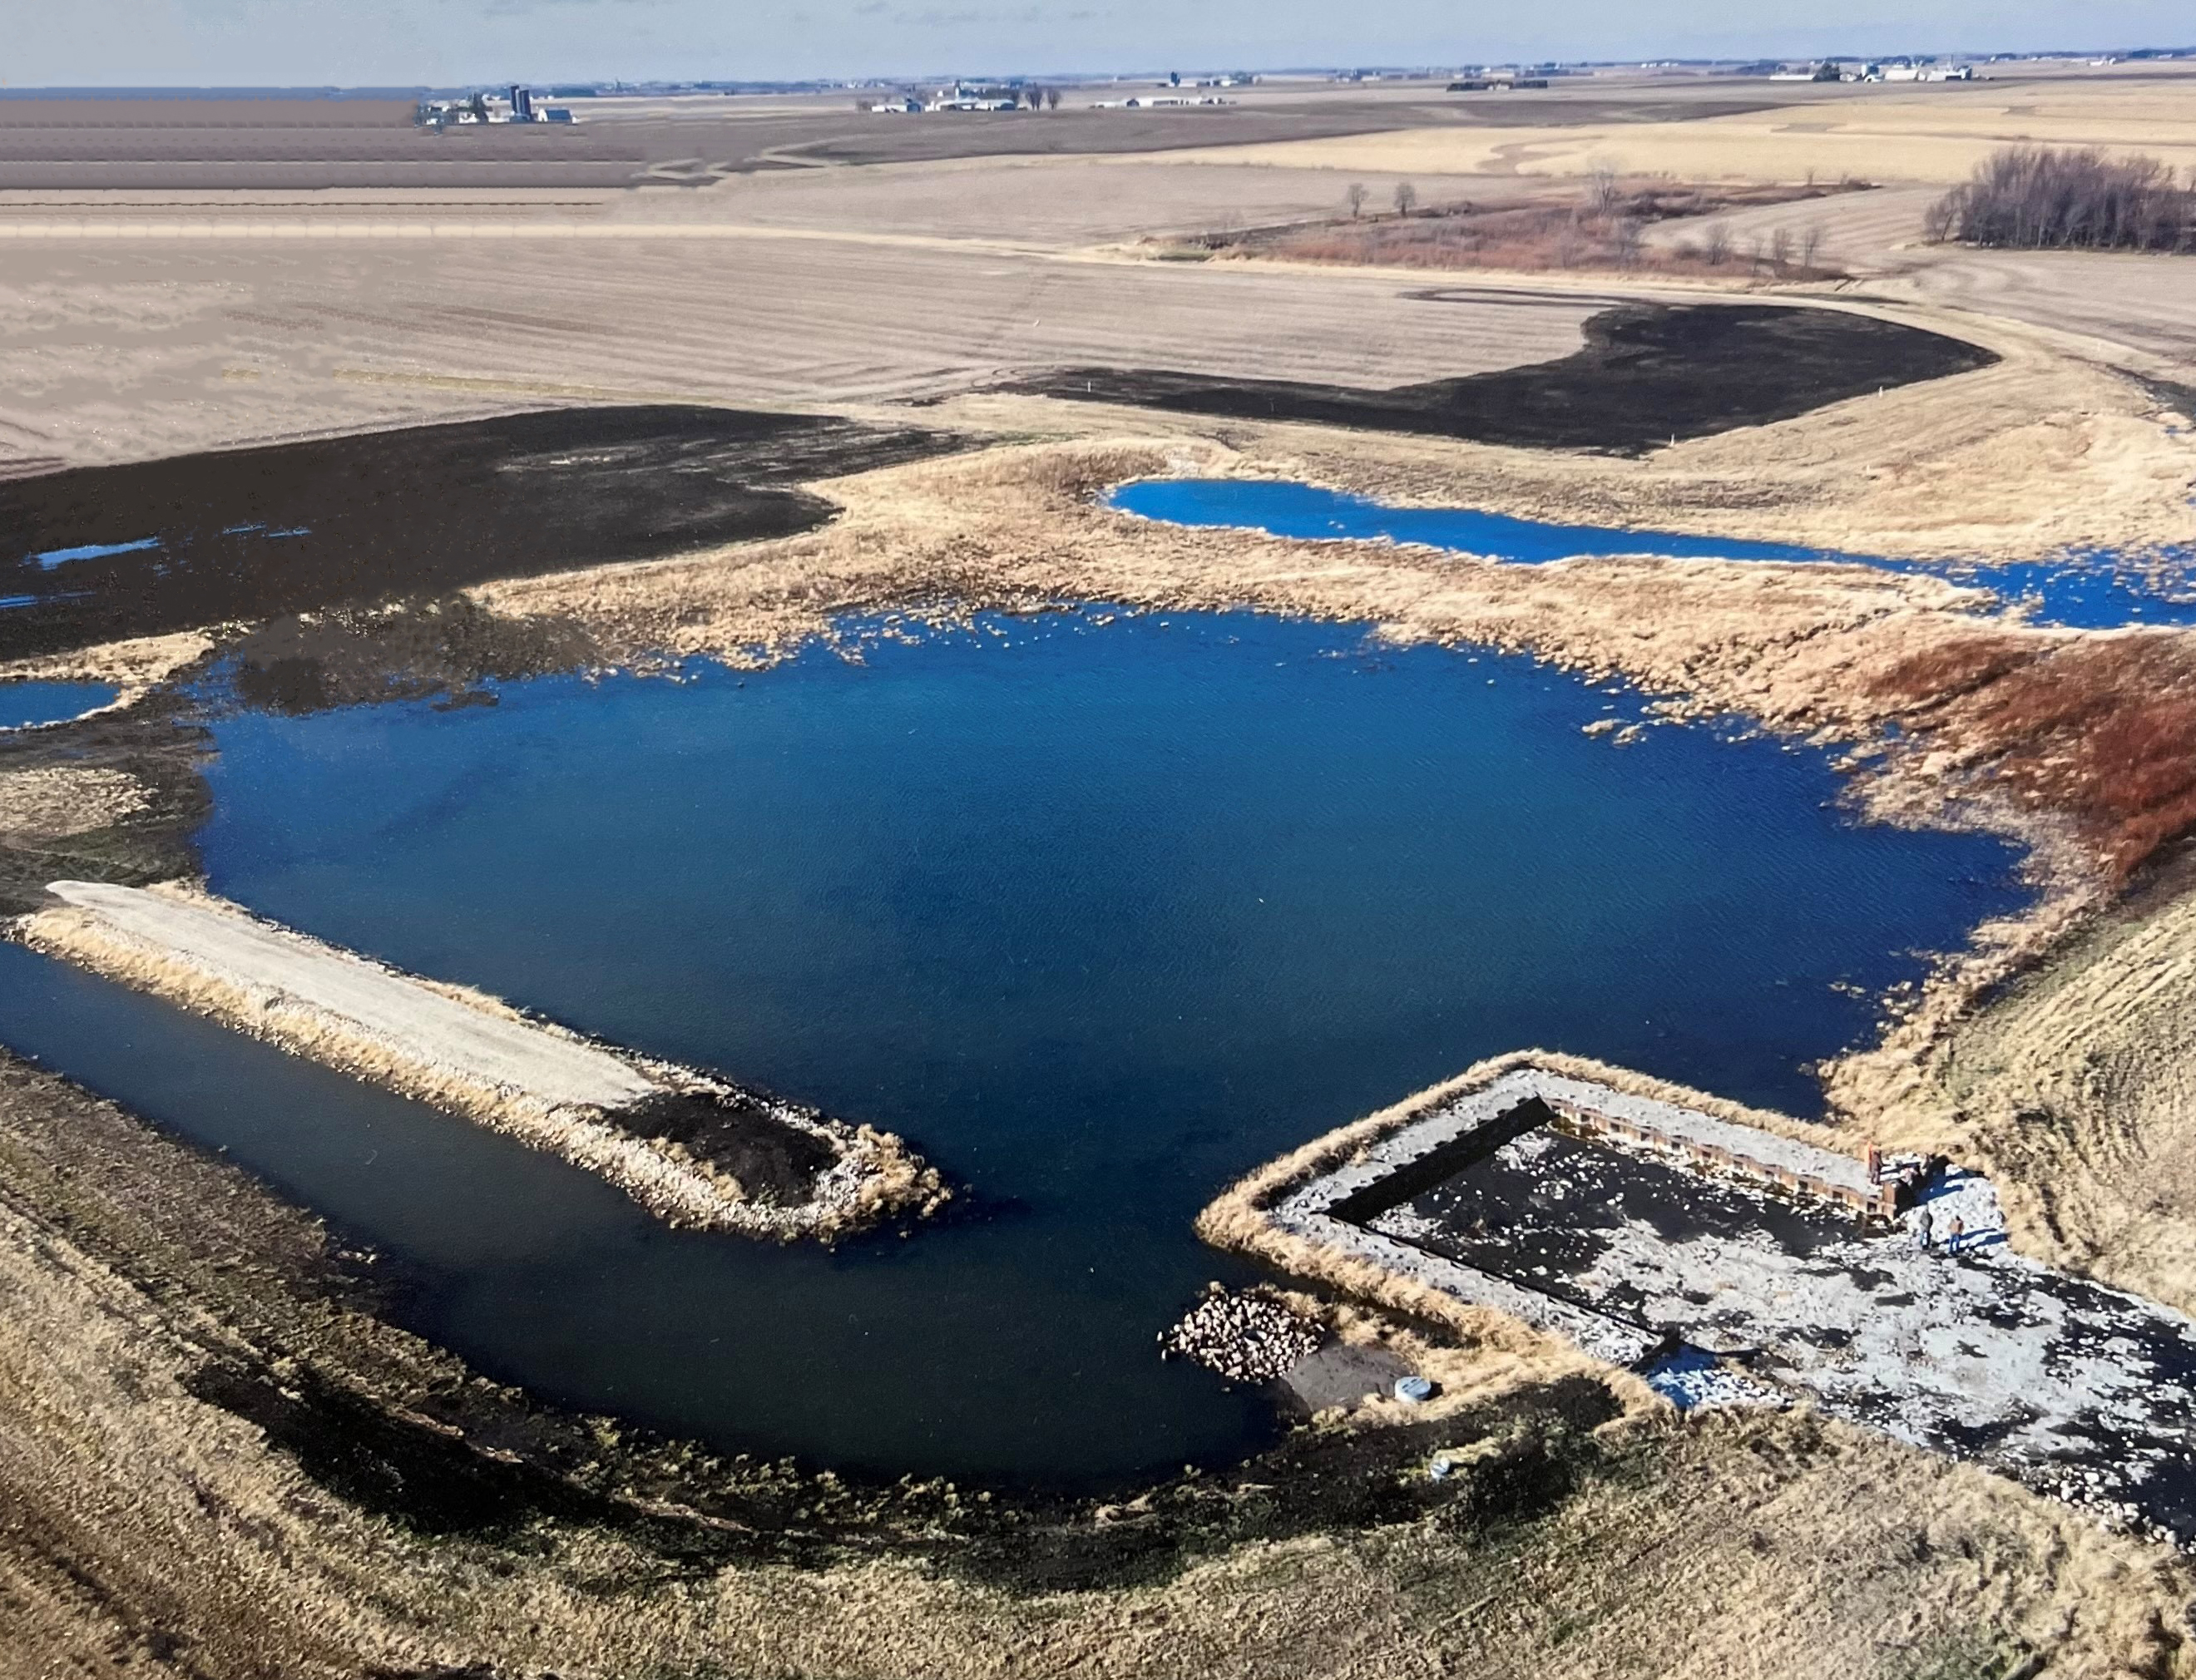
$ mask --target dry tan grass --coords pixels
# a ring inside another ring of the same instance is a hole
[[[1887,1143],[1945,1150],[1991,1171],[2021,1248],[2042,1257],[2196,1313],[2196,1077],[2187,1048],[2196,1034],[2196,894],[2185,891],[2159,904],[2145,903],[2080,932],[1974,1015],[1937,1019],[1839,1065],[1829,1085],[1834,1101]]]
[[[91,832],[113,825],[147,809],[151,795],[145,785],[126,772],[109,769],[54,766],[0,773],[0,844],[43,842]]]
[[[1932,86],[1907,90],[1855,89],[1838,97],[1701,120],[1514,127],[1450,126],[1176,153],[1201,163],[1362,171],[1581,176],[1606,165],[1627,173],[1661,174],[1692,182],[1739,180],[1789,182],[1849,178],[1882,182],[1956,182],[2001,145],[2029,141],[2150,153],[2182,169],[2196,162],[2196,78],[2168,74],[2154,81],[2013,88]]]
[[[104,644],[90,658],[78,653],[38,656],[0,663],[0,682],[94,680],[113,683],[120,689],[115,705],[124,707],[147,690],[202,659],[213,645],[211,637],[204,632],[195,631]]]
[[[639,1672],[969,1680],[1032,1673],[1354,1680],[1430,1669],[1526,1680],[1895,1680],[1932,1652],[2018,1639],[2078,1680],[2158,1680],[2194,1673],[2181,1612],[2196,1582],[2168,1552],[2102,1534],[2006,1482],[1807,1417],[1724,1417],[1687,1427],[1643,1416],[1605,1433],[1611,1464],[1545,1517],[1487,1533],[1438,1520],[1238,1546],[1147,1585],[1016,1596],[905,1559],[810,1568],[666,1559],[637,1539],[572,1522],[530,1526],[511,1539],[419,1538],[346,1504],[236,1417],[193,1396],[186,1382],[204,1360],[251,1357],[235,1319],[311,1345],[316,1370],[402,1368],[419,1383],[465,1385],[452,1360],[339,1308],[286,1295],[267,1270],[236,1267],[222,1241],[205,1249],[228,1308],[213,1311],[187,1250],[142,1214],[140,1173],[173,1187],[226,1170],[133,1130],[124,1117],[72,1094],[66,1124],[50,1119],[55,1082],[15,1070],[0,1100],[0,1284],[10,1307],[0,1338],[0,1673],[73,1679],[127,1667],[217,1680],[466,1668],[615,1680]],[[222,1193],[183,1192],[236,1220],[265,1199],[231,1174]],[[269,1208],[298,1248],[322,1241],[300,1217]],[[78,1141],[97,1152],[100,1171],[76,1170]],[[88,1245],[92,1233],[128,1261],[119,1267]]]

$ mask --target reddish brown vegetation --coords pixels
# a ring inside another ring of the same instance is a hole
[[[1819,235],[1812,231],[1770,233],[1737,246],[1725,232],[1711,227],[1699,240],[1653,247],[1644,242],[1644,229],[1654,223],[1829,195],[1860,186],[1696,188],[1663,181],[1598,177],[1586,186],[1483,205],[1465,202],[1384,216],[1204,234],[1190,243],[1206,251],[1309,262],[1445,269],[1478,268],[1494,269],[1613,268],[1708,275],[1814,279],[1834,277],[1841,271],[1819,263]]]
[[[1991,764],[2004,783],[2030,807],[2069,813],[2095,839],[2113,871],[2123,879],[2166,844],[2196,829],[2196,639],[2179,632],[2135,632],[2027,647],[2013,637],[1980,636],[1902,663],[1879,682],[1878,693],[1910,702],[1909,719]]]
[[[1900,662],[1875,684],[1873,691],[1920,704],[1942,704],[1995,680],[2037,655],[2034,643],[2008,636],[1978,635],[1965,639],[1943,644]]]

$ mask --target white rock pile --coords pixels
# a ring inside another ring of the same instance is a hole
[[[2185,1554],[2196,1555],[2196,1538],[2187,1537],[2153,1520],[2137,1504],[2112,1496],[2112,1480],[2099,1469],[2068,1466],[2054,1475],[2049,1472],[2030,1481],[2036,1490],[2087,1513],[2106,1533],[2132,1534],[2161,1543]]]
[[[1163,1358],[1181,1354],[1210,1368],[1230,1383],[1264,1383],[1278,1379],[1299,1360],[1319,1348],[1326,1338],[1320,1327],[1267,1296],[1228,1293],[1216,1285],[1180,1321],[1159,1336]]]

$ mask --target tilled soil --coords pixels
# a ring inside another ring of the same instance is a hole
[[[1662,445],[1789,419],[1867,393],[1987,367],[1999,360],[1991,351],[1946,336],[1848,312],[1778,305],[1634,304],[1608,309],[1585,322],[1586,347],[1563,360],[1378,390],[1290,381],[1229,380],[1160,370],[1069,368],[1010,388],[1032,394],[1239,419],[1286,420],[1465,439],[1487,443],[1638,455]]]

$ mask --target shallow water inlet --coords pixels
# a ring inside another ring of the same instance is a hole
[[[2020,611],[2032,623],[2080,628],[2196,623],[2196,557],[2178,549],[2129,557],[2099,551],[2069,553],[2049,560],[1985,563],[1953,558],[1900,560],[1777,543],[1522,519],[1470,508],[1400,505],[1288,480],[1239,479],[1144,479],[1119,487],[1107,499],[1109,506],[1164,523],[1256,529],[1278,536],[1318,540],[1357,539],[1421,545],[1511,563],[1539,563],[1583,557],[1645,555],[1677,558],[1841,563],[1933,576],[1992,593],[1999,607]]]
[[[113,703],[120,691],[111,684],[91,682],[26,681],[0,684],[0,729],[15,729],[64,722]]]

